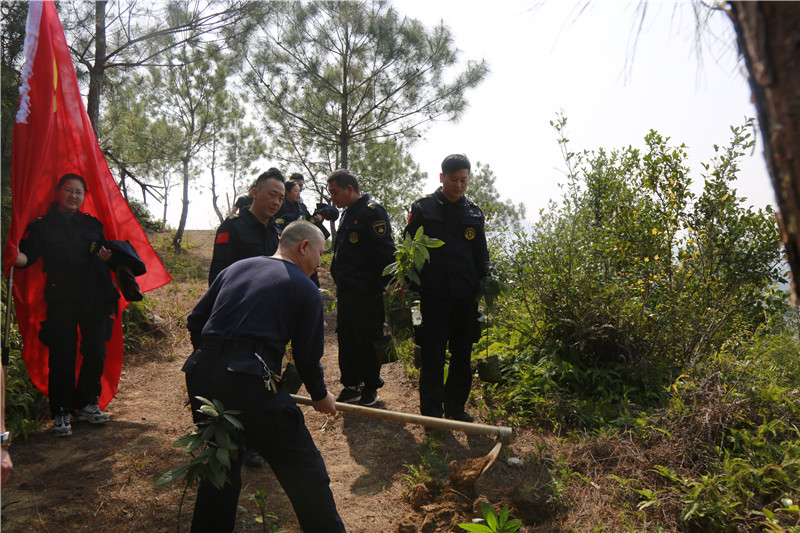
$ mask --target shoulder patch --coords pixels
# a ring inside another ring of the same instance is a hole
[[[373,222],[371,226],[374,232],[379,236],[384,236],[387,232],[387,226],[386,221],[382,220],[378,220]]]
[[[222,244],[227,243],[229,242],[230,232],[221,232],[216,235],[215,244]]]

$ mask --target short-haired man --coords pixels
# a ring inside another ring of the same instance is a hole
[[[465,410],[472,379],[470,364],[472,345],[479,337],[477,298],[480,279],[487,275],[489,257],[485,235],[483,211],[464,195],[470,180],[470,162],[463,153],[446,156],[442,164],[440,178],[441,186],[437,191],[414,202],[404,234],[413,236],[421,226],[426,236],[443,240],[444,246],[430,249],[430,260],[423,268],[418,289],[421,297],[422,331],[417,340],[421,347],[420,394],[420,410],[423,415],[438,417],[445,416],[452,419],[471,422],[472,418]],[[449,343],[450,361],[446,384],[444,380],[444,367]]]
[[[271,168],[259,176],[251,189],[252,203],[248,209],[241,209],[239,213],[229,216],[217,229],[213,254],[209,274],[209,286],[221,271],[235,262],[246,258],[264,255],[270,256],[277,251],[280,232],[273,218],[280,208],[285,194],[284,177],[277,168]]]
[[[339,169],[330,174],[327,180],[330,196],[336,207],[345,208],[334,243],[334,255],[330,270],[337,287],[337,328],[341,382],[345,386],[336,401],[372,406],[379,400],[377,391],[384,383],[380,376],[380,365],[375,350],[374,343],[383,336],[384,311],[382,295],[387,280],[382,275],[384,268],[393,261],[395,249],[390,223],[386,211],[368,196],[360,193],[357,178],[346,169]]]
[[[319,266],[325,242],[319,229],[307,221],[296,221],[285,228],[277,253],[271,257],[256,257],[238,261],[220,274],[188,317],[188,327],[195,350],[183,366],[195,421],[204,420],[197,397],[219,400],[228,409],[241,411],[237,417],[243,426],[239,446],[245,442],[267,460],[291,502],[303,532],[345,532],[329,486],[329,479],[324,462],[304,422],[302,413],[288,393],[274,376],[279,375],[286,344],[291,341],[294,362],[317,411],[335,416],[336,412],[333,395],[326,388],[321,360],[324,346],[323,304],[319,291],[309,278]],[[207,480],[201,481],[194,511],[191,532],[230,532],[234,529],[241,482],[241,454],[231,462],[230,483],[218,490]]]

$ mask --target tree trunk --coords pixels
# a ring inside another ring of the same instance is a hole
[[[212,196],[212,205],[221,225],[224,220],[224,216],[221,212],[218,206],[218,195],[216,191],[216,177],[215,173],[217,144],[216,140],[217,136],[215,133],[212,145],[212,153],[210,169],[211,177],[211,183],[210,188]]]
[[[739,50],[744,59],[765,145],[764,153],[768,169],[776,195],[782,237],[792,273],[792,299],[797,302],[797,282],[800,278],[800,2],[758,2],[736,1],[730,3],[729,13],[735,28]]]
[[[124,197],[126,202],[128,202],[128,194],[127,189],[126,174],[125,170],[121,168],[120,171],[121,178],[118,187],[121,187],[122,191]],[[92,125],[95,129],[95,133],[97,134],[96,126]]]
[[[181,245],[188,215],[189,199],[189,159],[187,158],[183,160],[183,191],[182,208],[180,222],[172,243],[176,252],[182,252],[182,248]]]
[[[211,186],[212,200],[212,204],[214,211],[218,218],[220,224],[225,220],[225,216],[221,211],[218,205],[218,196],[216,192],[215,181],[215,172],[213,166],[211,169]]]
[[[99,116],[100,100],[104,83],[104,75],[106,55],[107,50],[105,28],[106,30],[106,0],[96,1],[95,10],[95,58],[93,67],[90,70],[90,76],[89,91],[87,101],[87,112],[96,136],[98,135],[99,127]]]
[[[342,83],[341,94],[342,92],[341,105],[342,103],[340,122],[340,154],[341,160],[338,168],[348,169],[349,130],[348,123],[349,110],[348,105],[349,100],[348,79],[348,71],[350,67],[350,54],[349,56],[350,46],[349,35],[347,35],[347,27],[345,27],[345,37],[343,40],[345,44],[345,49],[343,53],[342,68]]]
[[[165,229],[167,226],[167,222],[168,202],[170,186],[167,179],[166,175],[168,174],[164,173],[161,178],[164,189],[163,202],[163,211],[162,222]]]

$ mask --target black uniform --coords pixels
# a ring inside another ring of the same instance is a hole
[[[422,349],[422,364],[420,374],[420,408],[423,415],[441,417],[444,411],[450,417],[463,413],[471,385],[470,360],[472,345],[479,337],[477,297],[480,278],[486,277],[489,259],[484,226],[484,216],[480,208],[463,196],[456,203],[450,202],[440,190],[412,203],[411,213],[404,234],[414,235],[421,225],[428,237],[442,239],[445,245],[430,249],[430,261],[426,263],[420,275],[420,284],[416,289],[421,293],[422,335],[418,340]],[[447,380],[443,387],[443,372],[448,344],[451,354]]]
[[[274,218],[276,223],[281,230],[285,228],[289,224],[297,220],[311,220],[312,216],[303,202],[294,202],[284,199],[281,209],[276,214]]]
[[[338,218],[339,214],[338,210],[334,207],[323,203],[318,203],[314,213],[310,213],[307,207],[302,201],[294,202],[285,199],[279,211],[275,216],[276,222],[281,230],[287,226],[291,222],[302,219],[303,220],[312,221],[322,232],[326,240],[330,237],[330,233],[322,222],[313,222],[314,217],[319,214],[327,221],[334,221]]]
[[[265,227],[249,209],[242,209],[240,213],[229,216],[219,227],[216,234],[214,249],[209,274],[209,286],[221,271],[235,262],[242,259],[264,255],[271,256],[278,250],[280,231],[273,218]]]
[[[305,426],[303,414],[280,383],[276,393],[265,388],[263,367],[254,352],[264,360],[272,373],[279,374],[286,345],[291,340],[294,361],[312,399],[319,400],[328,396],[320,360],[323,353],[324,332],[322,299],[318,290],[300,268],[290,262],[274,258],[258,257],[239,261],[220,274],[189,316],[188,326],[195,349],[183,367],[195,420],[203,419],[196,396],[220,400],[227,409],[241,410],[238,416],[244,427],[240,448],[245,443],[267,460],[291,501],[303,531],[311,532],[344,532],[329,486],[329,478],[322,458]],[[241,454],[228,473],[231,483],[219,491],[209,482],[200,483],[191,531],[225,532],[233,531],[241,482]]]
[[[100,243],[105,242],[102,223],[93,216],[79,212],[69,215],[63,214],[54,203],[47,214],[30,223],[18,249],[28,257],[26,267],[35,263],[39,257],[43,258],[43,271],[46,276],[45,299],[47,303],[46,321],[42,326],[40,338],[49,350],[48,366],[49,370],[48,393],[51,412],[55,414],[69,412],[97,402],[101,392],[101,379],[105,360],[105,344],[111,337],[113,320],[108,316],[116,312],[119,294],[111,278],[109,266],[96,256]],[[83,358],[77,384],[74,380],[79,328],[81,339],[80,351]]]
[[[380,376],[380,367],[372,342],[383,336],[384,311],[382,296],[384,287],[388,280],[382,274],[384,268],[393,261],[395,249],[390,223],[386,211],[365,194],[350,206],[343,214],[334,245],[334,257],[330,269],[337,287],[337,327],[341,381],[344,386],[359,386],[363,381],[365,388],[376,389],[384,385]]]

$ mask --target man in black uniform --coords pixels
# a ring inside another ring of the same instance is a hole
[[[445,416],[452,419],[471,422],[473,418],[464,410],[471,386],[472,375],[470,365],[472,345],[479,337],[477,298],[480,279],[487,275],[489,258],[484,227],[484,216],[480,208],[464,196],[470,177],[470,162],[464,154],[454,154],[446,157],[442,163],[441,186],[437,191],[414,202],[404,234],[413,236],[421,225],[426,236],[443,240],[444,246],[430,249],[430,260],[423,268],[418,289],[421,295],[422,333],[418,341],[422,349],[420,377],[420,410],[423,415],[438,417]],[[450,360],[447,380],[444,384],[444,367],[449,342]]]
[[[338,397],[338,401],[370,406],[378,401],[377,389],[384,385],[380,376],[380,367],[373,343],[383,336],[384,311],[382,295],[384,287],[388,280],[381,275],[384,269],[393,259],[395,250],[390,223],[386,211],[368,196],[360,194],[357,178],[346,169],[340,169],[333,172],[327,180],[330,197],[337,207],[345,208],[334,245],[334,255],[330,269],[337,288],[337,328],[341,382],[345,387]]]
[[[281,362],[287,343],[291,341],[294,361],[317,411],[335,416],[336,412],[333,395],[327,391],[321,364],[324,342],[323,306],[319,291],[309,278],[319,266],[325,243],[321,232],[308,221],[296,221],[284,230],[278,251],[271,257],[256,257],[239,261],[220,274],[189,316],[188,327],[195,350],[183,366],[195,421],[204,419],[197,396],[221,401],[226,408],[242,411],[238,417],[244,427],[242,440],[266,459],[291,501],[303,532],[345,532],[329,487],[329,478],[322,458],[304,422],[303,414],[277,379],[273,390],[264,384],[280,373]],[[209,481],[203,481],[198,490],[191,532],[233,532],[241,483],[241,457],[240,453],[228,473],[231,483],[218,490]]]
[[[246,208],[239,209],[239,214],[230,215],[218,228],[209,272],[209,286],[223,269],[242,259],[259,256],[270,256],[277,251],[281,230],[274,217],[281,207],[285,196],[285,188],[283,174],[277,168],[270,168],[259,176],[249,191],[250,205]],[[260,467],[264,461],[255,451],[247,450],[244,463],[250,467]]]
[[[273,218],[280,208],[285,194],[283,176],[277,168],[271,168],[259,176],[250,192],[253,199],[249,209],[242,209],[239,214],[230,215],[219,227],[216,234],[214,249],[209,274],[209,286],[224,268],[241,259],[263,255],[271,256],[277,250],[280,233]]]

